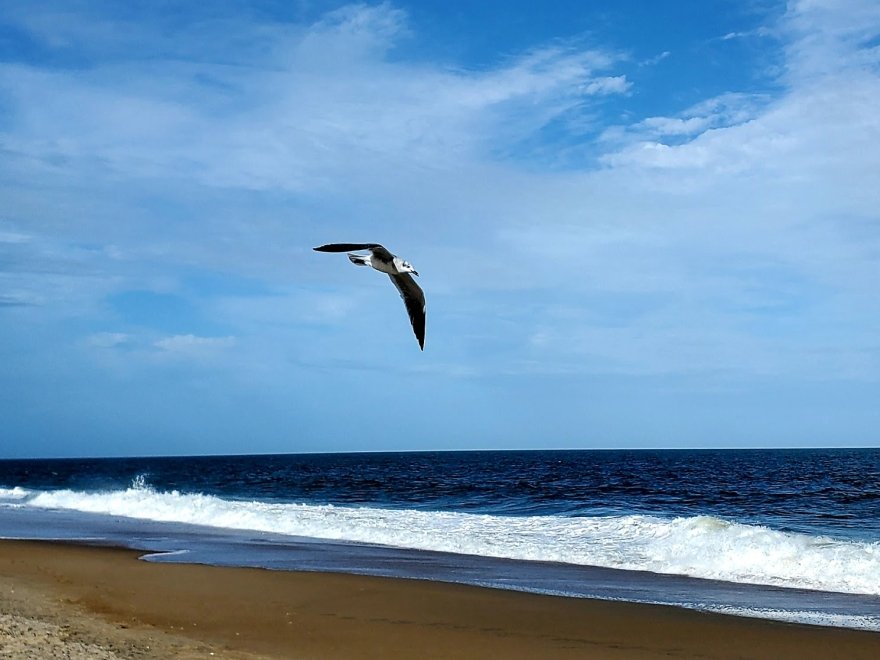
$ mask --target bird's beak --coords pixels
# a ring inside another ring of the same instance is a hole
[[[418,272],[414,271],[412,271],[412,274],[418,276],[419,274]]]

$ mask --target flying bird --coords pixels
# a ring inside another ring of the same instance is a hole
[[[424,347],[426,310],[425,297],[422,290],[409,273],[419,276],[417,271],[406,261],[394,255],[382,245],[374,243],[344,243],[323,245],[312,249],[321,252],[349,252],[348,256],[352,263],[361,266],[369,266],[388,275],[400,294],[403,300],[421,351]],[[369,255],[350,254],[351,251],[369,251]]]

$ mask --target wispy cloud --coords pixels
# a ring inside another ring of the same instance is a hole
[[[14,129],[6,132],[5,143],[17,166],[45,174],[74,170],[93,174],[185,180],[204,185],[299,191],[322,188],[343,169],[352,175],[363,168],[392,167],[402,162],[436,168],[487,148],[505,123],[498,119],[515,117],[517,130],[534,130],[588,96],[622,93],[629,87],[624,75],[604,76],[615,57],[597,50],[580,52],[554,47],[539,49],[492,70],[476,72],[410,65],[385,59],[386,52],[407,33],[405,14],[387,5],[371,7],[357,5],[337,10],[311,25],[288,30],[265,24],[242,24],[232,33],[222,32],[223,25],[200,24],[194,27],[205,38],[207,29],[220,44],[248,35],[265,43],[263,58],[235,48],[206,60],[202,51],[163,51],[160,24],[95,24],[88,18],[67,15],[65,20],[30,22],[28,28],[46,43],[75,41],[105,48],[100,64],[72,71],[18,64],[3,65],[0,74],[16,116]],[[128,33],[133,43],[151,47],[139,60],[115,50],[118,33]],[[192,49],[204,44],[197,38]]]
[[[88,344],[97,348],[114,348],[130,344],[131,340],[130,334],[118,332],[99,332],[88,337]]]
[[[880,21],[880,6],[870,0],[853,0],[843,3],[833,0],[793,0],[781,24],[781,31],[786,37],[786,79],[793,85],[805,85],[832,76],[855,76],[867,74],[871,67],[876,67],[880,58],[880,50],[876,43]]]
[[[235,337],[201,337],[190,334],[176,335],[162,338],[154,342],[155,346],[163,351],[177,355],[189,357],[197,356],[202,357],[217,350],[226,349],[235,345]]]
[[[638,66],[654,66],[658,64],[667,58],[672,54],[670,50],[664,50],[656,55],[640,62]]]
[[[761,38],[774,36],[774,31],[765,25],[752,30],[744,31],[735,31],[724,34],[721,38],[722,41],[728,41],[738,39],[753,38],[757,37]]]
[[[10,19],[50,53],[79,53],[81,66],[59,68],[54,61],[0,63],[10,116],[0,129],[6,156],[0,166],[8,208],[9,236],[24,237],[6,289],[21,288],[34,301],[56,301],[76,290],[80,308],[97,306],[110,289],[174,287],[187,268],[236,269],[241,275],[265,277],[278,287],[302,274],[303,231],[316,235],[324,218],[369,215],[375,231],[392,240],[408,226],[405,215],[437,197],[436,210],[447,218],[435,228],[445,236],[469,224],[460,212],[503,201],[491,187],[480,189],[479,180],[497,179],[498,192],[509,186],[509,175],[498,168],[497,157],[561,117],[568,122],[606,97],[628,93],[631,83],[614,69],[622,60],[616,52],[551,45],[539,47],[480,70],[410,63],[387,56],[397,43],[412,38],[404,11],[385,5],[350,5],[305,25],[244,20],[231,29],[223,20],[190,20],[187,39],[176,38],[155,14],[137,20],[73,11],[59,4],[55,11],[11,13]],[[299,200],[292,209],[254,207],[252,195],[266,193]],[[41,272],[48,263],[66,277],[66,290]],[[313,313],[340,315],[328,307]],[[492,233],[492,222],[476,230]],[[250,40],[261,48],[242,47]]]
[[[794,4],[777,28],[793,36],[787,50],[794,59],[790,66],[804,73],[814,42],[824,54],[822,68],[809,68],[810,74],[786,78],[787,86],[780,94],[756,96],[735,91],[706,101],[673,117],[648,117],[603,136],[609,150],[601,159],[605,170],[568,177],[566,184],[544,190],[553,207],[540,222],[505,233],[517,264],[531,261],[548,266],[530,278],[533,286],[566,289],[577,303],[569,316],[547,325],[558,307],[553,303],[528,315],[545,319],[531,336],[531,350],[545,362],[571,364],[571,353],[578,353],[586,370],[652,370],[702,369],[736,373],[764,373],[876,379],[876,345],[865,328],[877,328],[880,309],[867,295],[866,282],[880,281],[880,235],[864,228],[877,222],[880,194],[870,182],[880,171],[880,156],[864,145],[880,140],[880,124],[873,109],[880,101],[880,78],[864,62],[877,54],[870,44],[851,36],[880,33],[880,22],[867,7],[846,18],[836,15],[827,32],[823,17],[832,7]],[[604,308],[595,293],[613,293],[621,301],[633,290],[649,295],[643,314],[633,317],[618,307]],[[737,262],[751,267],[731,269]]]

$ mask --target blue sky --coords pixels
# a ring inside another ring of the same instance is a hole
[[[435,449],[800,446],[877,446],[880,441],[880,6],[874,0],[529,2],[215,2],[11,2],[0,12],[0,457]],[[400,301],[386,277],[310,249],[326,242],[379,241],[415,264],[428,300],[426,351],[419,351]]]

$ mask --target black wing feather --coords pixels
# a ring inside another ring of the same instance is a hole
[[[382,248],[381,244],[369,243],[363,243],[359,244],[353,243],[343,243],[341,244],[328,244],[313,248],[314,251],[329,252],[345,252],[363,250],[372,250],[378,248]]]
[[[424,347],[426,316],[426,305],[423,291],[408,273],[394,275],[388,275],[399,292],[405,304],[414,333],[422,351]]]

